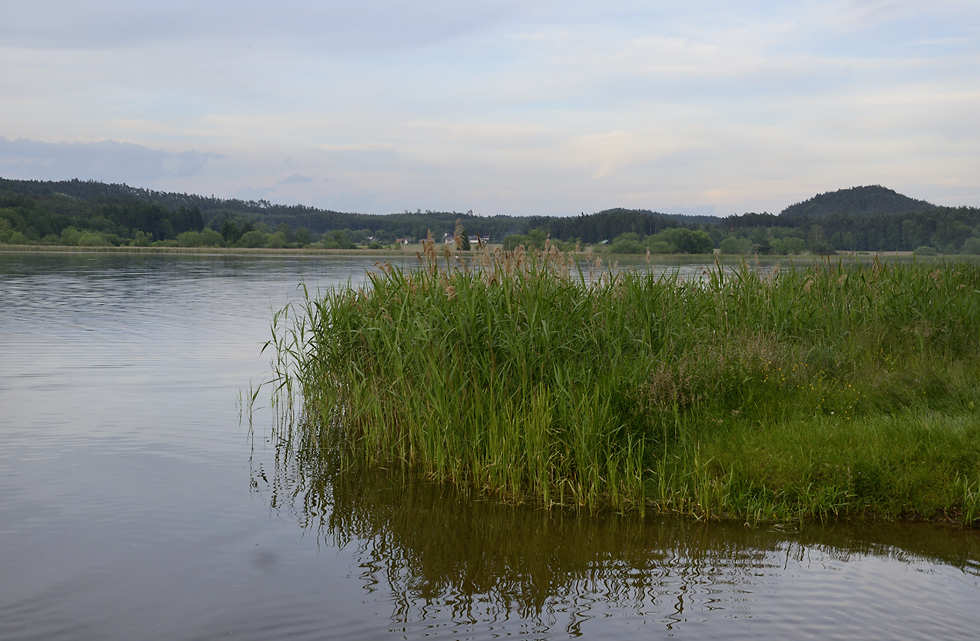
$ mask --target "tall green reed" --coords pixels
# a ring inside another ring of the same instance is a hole
[[[429,241],[417,267],[406,271],[382,263],[364,288],[336,288],[275,319],[283,327],[274,336],[281,390],[296,384],[305,404],[304,438],[333,453],[346,466],[395,467],[518,502],[641,510],[651,506],[706,516],[753,511],[773,517],[847,513],[855,504],[848,492],[826,487],[817,479],[787,489],[744,466],[702,453],[701,445],[733,429],[753,430],[825,420],[845,423],[863,417],[913,410],[961,412],[979,400],[976,382],[980,319],[980,272],[975,265],[848,265],[827,261],[799,269],[793,266],[765,275],[749,266],[706,268],[700,279],[614,270],[597,263],[584,266],[552,248],[543,252],[483,252],[477,261],[465,261],[447,250],[441,256]]]

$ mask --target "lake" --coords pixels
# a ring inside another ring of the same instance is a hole
[[[200,256],[0,253],[0,639],[379,639],[606,638],[775,639],[975,639],[980,620],[980,532],[928,524],[848,523],[749,527],[740,523],[699,523],[684,519],[576,513],[500,505],[433,486],[362,474],[325,485],[273,437],[269,394],[260,389],[250,423],[241,400],[270,374],[270,353],[261,354],[274,311],[301,296],[300,282],[313,289],[362,281],[374,258]]]

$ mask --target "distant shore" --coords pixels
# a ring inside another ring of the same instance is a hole
[[[206,247],[71,246],[57,245],[13,245],[0,243],[0,252],[11,253],[39,253],[150,254],[270,256],[350,256],[411,257],[424,252],[422,244],[405,245],[400,249],[365,249],[277,248]],[[724,261],[759,260],[769,262],[776,260],[785,260],[807,262],[824,258],[848,258],[871,259],[875,256],[886,258],[911,259],[915,254],[911,251],[854,252],[841,251],[834,254],[823,255],[813,254],[781,255],[683,254],[661,254],[651,255],[651,259],[661,262],[675,262],[682,260],[701,262],[713,262],[717,257]],[[605,261],[643,261],[645,256],[638,254],[608,254],[587,250],[571,254],[583,257],[599,256]],[[955,254],[947,255],[940,254],[936,257],[930,256],[924,258],[974,258]],[[492,250],[500,247],[500,243],[492,243],[487,246]],[[472,250],[462,255],[476,255],[479,250]]]
[[[12,245],[0,244],[0,252],[13,253],[66,253],[125,254],[171,254],[196,255],[284,256],[414,256],[416,251],[422,252],[422,245],[409,245],[401,249],[355,249],[285,248],[278,249],[266,248],[215,247],[155,247],[115,246],[88,247],[47,245]]]

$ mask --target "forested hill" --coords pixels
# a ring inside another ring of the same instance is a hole
[[[749,213],[724,217],[670,215],[647,210],[619,208],[575,216],[478,216],[471,213],[422,211],[375,215],[329,211],[301,205],[285,206],[272,203],[163,192],[91,181],[24,181],[0,179],[0,245],[152,245],[248,247],[321,247],[327,249],[394,246],[423,239],[430,232],[439,240],[453,232],[458,219],[469,236],[477,234],[510,248],[520,244],[541,248],[548,237],[562,248],[595,245],[613,253],[701,253],[719,249],[724,255],[830,253],[837,251],[927,251],[980,254],[980,209],[972,207],[937,207],[879,186],[860,187],[822,194],[784,210],[781,214]]]
[[[282,226],[293,230],[304,229],[315,235],[344,230],[391,241],[400,238],[420,240],[430,231],[437,237],[453,232],[456,220],[460,220],[469,233],[487,236],[497,242],[510,234],[526,234],[533,230],[545,230],[553,239],[590,244],[612,239],[624,233],[651,235],[668,228],[683,227],[697,229],[720,220],[713,217],[692,217],[662,214],[645,210],[612,209],[593,214],[568,217],[544,216],[478,216],[471,213],[422,211],[378,215],[340,212],[299,205],[280,205],[261,200],[222,199],[211,196],[162,192],[123,185],[80,180],[56,181],[11,180],[0,178],[0,210],[8,208],[9,229],[18,229],[31,241],[58,234],[66,227],[105,232],[121,239],[130,238],[138,231],[150,232],[156,240],[172,239],[184,231],[200,231],[204,226],[220,231],[230,222],[240,229],[248,223],[248,228],[275,230]],[[185,224],[184,216],[191,211],[197,223]],[[144,224],[153,226],[143,229],[142,217],[154,220]],[[129,212],[139,212],[142,218],[135,217]]]
[[[265,200],[224,199],[213,196],[158,191],[121,184],[114,184],[74,179],[61,181],[15,180],[0,178],[0,195],[17,194],[44,201],[53,197],[65,197],[88,203],[110,201],[137,201],[158,206],[176,212],[182,207],[189,209],[198,208],[207,223],[224,213],[224,217],[242,215],[255,219],[274,213],[281,215],[301,215],[311,211],[326,215],[358,215],[310,208],[301,205],[295,206],[274,205]]]
[[[779,215],[785,217],[797,217],[824,218],[836,215],[846,215],[854,217],[913,213],[936,209],[936,206],[928,202],[911,198],[879,185],[848,188],[817,195],[809,199],[785,208]]]

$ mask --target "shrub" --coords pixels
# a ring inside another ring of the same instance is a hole
[[[143,247],[147,247],[151,245],[153,241],[153,237],[152,232],[148,234],[142,231],[136,231],[132,240],[131,243],[132,246]]]
[[[216,230],[209,228],[204,228],[201,233],[203,246],[220,246],[223,244],[224,240],[223,236]]]
[[[665,230],[656,235],[655,239],[669,243],[676,247],[678,253],[701,254],[709,254],[713,252],[714,244],[709,235],[703,231],[694,231],[684,228],[674,228]]]
[[[73,246],[77,245],[81,234],[75,227],[70,226],[63,229],[61,233],[61,244],[69,246]]]
[[[965,240],[961,248],[961,253],[972,255],[980,255],[980,238],[976,237],[970,237]]]
[[[243,234],[236,244],[240,247],[247,248],[258,248],[266,246],[267,236],[265,233],[257,230],[253,230]]]
[[[111,242],[101,233],[88,231],[81,234],[77,239],[76,244],[80,246],[96,247],[103,246],[109,246]]]
[[[720,249],[722,254],[731,255],[744,255],[748,254],[751,248],[751,242],[746,239],[740,239],[734,236],[730,236],[723,239],[720,244]]]
[[[645,254],[648,248],[643,244],[636,240],[628,239],[617,239],[608,247],[608,252],[614,254]]]
[[[277,231],[276,233],[272,234],[267,237],[265,246],[268,248],[284,248],[287,242],[285,235],[282,231]]]
[[[200,232],[192,231],[188,231],[177,235],[176,242],[178,246],[189,247],[201,247],[204,243],[204,237]]]
[[[356,249],[357,247],[343,230],[335,230],[325,233],[322,245],[324,249]]]
[[[305,227],[300,227],[295,230],[294,235],[295,242],[301,246],[309,245],[313,242],[312,235],[309,229]]]
[[[22,245],[29,244],[29,240],[26,235],[16,229],[8,234],[5,242],[15,245]]]
[[[505,236],[502,246],[505,251],[511,251],[516,250],[518,246],[525,245],[528,241],[527,236],[516,234]]]

